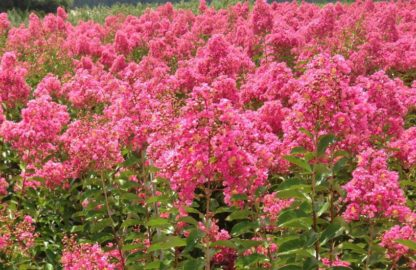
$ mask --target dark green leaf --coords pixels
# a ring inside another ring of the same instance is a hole
[[[181,217],[178,221],[184,222],[189,224],[196,225],[198,223],[195,219],[190,216],[184,216],[186,217]]]
[[[231,234],[235,236],[246,233],[259,227],[259,224],[256,222],[243,221],[239,223],[238,223],[232,227]]]
[[[291,163],[294,164],[303,169],[307,172],[311,173],[312,171],[312,170],[309,164],[304,160],[300,158],[293,156],[285,156],[284,158]]]
[[[135,219],[128,219],[124,221],[121,226],[125,228],[138,225],[142,224],[143,223],[139,220]]]
[[[251,211],[247,210],[238,210],[233,212],[225,219],[228,221],[239,220],[243,219],[247,219],[251,213]]]
[[[305,243],[302,239],[295,239],[284,242],[279,246],[279,253],[287,253],[291,251],[295,251],[301,249]]]
[[[170,249],[170,248],[186,246],[186,240],[179,237],[174,236],[170,236],[160,242],[154,243],[149,247],[148,251],[152,252],[153,251]]]
[[[329,240],[334,238],[338,236],[342,233],[344,229],[341,225],[335,223],[331,223],[321,235],[320,239],[321,245],[323,245]]]
[[[328,147],[331,143],[335,142],[335,136],[330,134],[326,134],[328,135],[323,135],[319,137],[318,145],[317,148],[317,152],[318,156],[322,156],[325,152]]]
[[[188,259],[184,264],[184,270],[196,270],[203,269],[204,265],[204,262],[202,258],[190,258],[192,259]]]

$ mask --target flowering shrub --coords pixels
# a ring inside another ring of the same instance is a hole
[[[416,214],[415,210],[416,144],[416,48],[415,1],[382,2],[362,1],[347,5],[329,4],[322,7],[306,3],[273,3],[257,0],[251,8],[246,1],[217,11],[202,0],[198,11],[175,9],[171,3],[147,10],[140,16],[109,16],[103,25],[92,21],[71,24],[63,8],[42,18],[32,13],[26,26],[12,27],[5,13],[0,14],[0,167],[0,268],[11,269],[205,269],[416,269]]]

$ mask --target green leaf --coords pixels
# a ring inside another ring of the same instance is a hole
[[[225,219],[228,221],[239,220],[243,219],[247,219],[251,213],[251,211],[247,210],[238,210],[233,212]]]
[[[234,239],[233,241],[239,248],[245,250],[254,247],[256,247],[262,244],[262,241],[253,240],[245,239]]]
[[[334,166],[333,171],[335,172],[333,173],[338,173],[343,168],[344,168],[347,163],[348,159],[349,158],[342,157],[344,158],[339,159]]]
[[[277,189],[280,190],[289,189],[291,188],[296,189],[300,186],[309,186],[304,179],[300,178],[290,178],[286,180],[285,180],[281,183],[278,185]]]
[[[305,236],[306,240],[305,245],[307,247],[311,247],[317,242],[319,238],[319,234],[312,230],[312,229],[308,232],[306,232]]]
[[[184,250],[184,252],[188,252],[192,250],[198,242],[201,237],[203,236],[201,231],[200,231],[196,229],[192,229],[190,232],[189,236],[186,239],[186,246]]]
[[[153,196],[147,199],[146,202],[149,204],[161,202],[166,202],[170,199],[165,195],[160,195],[162,196]]]
[[[349,250],[353,251],[354,253],[361,254],[365,254],[366,252],[366,250],[364,248],[357,244],[348,242],[344,242],[343,244],[342,242],[342,249]]]
[[[193,218],[190,216],[184,216],[186,217],[181,217],[178,221],[184,222],[189,224],[196,225],[197,225],[198,222]]]
[[[301,146],[299,147],[295,147],[291,150],[291,154],[296,154],[308,152],[306,151],[308,150]]]
[[[331,223],[321,235],[320,239],[321,245],[323,245],[329,240],[334,238],[338,236],[342,233],[344,229],[341,225],[335,223]]]
[[[176,236],[170,236],[163,240],[163,241],[152,244],[149,248],[148,251],[152,252],[153,251],[170,249],[170,248],[186,246],[186,240]]]
[[[305,192],[308,192],[308,190],[304,191],[303,189],[304,187],[299,186],[299,188],[294,188],[283,190],[277,191],[277,197],[281,199],[290,199],[294,198],[303,199],[305,198]],[[309,189],[311,187],[309,186],[305,186],[305,188]]]
[[[238,258],[236,264],[239,267],[250,266],[256,263],[261,263],[266,261],[267,259],[268,258],[264,255],[256,253],[254,253],[247,256],[243,256]]]
[[[84,231],[84,225],[76,225],[72,227],[70,231],[71,233],[80,232]]]
[[[309,164],[304,160],[300,158],[293,156],[285,156],[284,158],[291,163],[296,165],[301,168],[310,173],[312,173],[312,170]]]
[[[229,240],[218,240],[220,241],[216,241],[211,243],[211,247],[226,247],[234,249],[237,249],[237,247],[234,243],[233,241]]]
[[[204,262],[202,258],[192,258],[185,261],[183,270],[196,270],[203,269],[204,265]]]
[[[318,266],[319,264],[315,257],[309,257],[304,261],[303,266],[303,270],[313,270],[318,269]]]
[[[317,217],[319,217],[328,210],[330,204],[328,203],[330,202],[325,202],[322,206],[317,213]]]
[[[313,139],[313,137],[314,137],[312,133],[304,128],[300,128],[299,130],[310,138]]]
[[[217,214],[231,212],[233,211],[228,207],[218,207],[220,208],[216,209],[214,213]]]
[[[124,160],[123,167],[128,167],[134,165],[140,161],[140,157],[139,157],[133,153],[134,154],[130,155],[125,161]]]
[[[159,260],[155,260],[157,261],[154,261],[150,263],[146,264],[147,265],[143,268],[147,270],[148,269],[160,269],[161,263]]]
[[[128,201],[137,201],[139,199],[137,195],[138,194],[127,192],[123,192],[120,197],[121,197],[121,199]]]
[[[231,234],[235,236],[249,232],[259,227],[259,226],[258,222],[255,222],[243,221],[239,223],[238,223],[232,227]]]
[[[147,222],[147,226],[152,227],[161,227],[165,226],[169,224],[169,220],[162,218],[152,218]]]
[[[303,248],[303,245],[306,243],[301,239],[294,239],[282,243],[279,247],[279,253],[286,253],[296,251]]]
[[[98,232],[99,232],[108,227],[112,227],[113,226],[113,222],[112,219],[108,218],[106,218],[94,224],[92,224],[91,229],[91,231],[95,233]]]
[[[303,268],[297,265],[291,264],[287,265],[286,265],[277,269],[281,270],[302,270]]]
[[[281,227],[291,228],[308,229],[311,227],[312,223],[312,218],[310,217],[302,217],[304,218],[300,218],[292,219],[279,225]]]
[[[135,219],[129,219],[125,220],[122,224],[121,227],[127,228],[128,227],[134,226],[142,224],[143,223],[139,220]]]
[[[248,196],[245,194],[234,194],[233,196],[232,194],[231,201],[243,201],[248,199]]]
[[[127,244],[123,246],[122,250],[125,251],[131,251],[136,249],[140,249],[144,247],[143,243],[140,243],[136,244]]]
[[[328,147],[331,143],[335,142],[335,136],[330,134],[326,134],[328,135],[323,135],[319,137],[318,145],[317,148],[317,152],[318,156],[321,156],[326,153],[325,152]]]
[[[402,239],[398,239],[400,240],[396,240],[396,242],[405,246],[413,250],[416,250],[416,242],[414,241]]]
[[[196,209],[192,207],[187,207],[185,208],[187,213],[201,214],[201,212]]]

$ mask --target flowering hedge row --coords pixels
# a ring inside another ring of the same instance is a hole
[[[212,9],[202,0],[197,14],[166,4],[139,17],[110,16],[103,25],[89,21],[71,25],[63,8],[41,19],[31,14],[28,26],[11,27],[6,14],[0,14],[0,102],[0,167],[0,265],[5,269],[290,269],[416,269],[416,216],[415,210],[416,141],[416,1],[381,2],[361,1],[349,5],[331,4],[321,7],[306,3],[273,3],[257,0],[253,8],[244,2],[219,11]]]

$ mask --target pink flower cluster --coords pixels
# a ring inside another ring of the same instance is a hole
[[[28,70],[18,64],[16,54],[12,52],[7,52],[2,56],[0,66],[0,99],[3,103],[9,107],[13,107],[19,104],[24,104],[29,97],[30,92],[30,88],[27,84],[25,80]]]
[[[8,30],[10,26],[10,21],[9,21],[7,13],[1,13],[0,16],[0,35],[1,35],[5,34]]]
[[[267,226],[266,227],[267,230],[272,231],[276,228],[274,225],[277,221],[280,213],[283,210],[290,207],[294,201],[294,199],[286,199],[288,200],[280,199],[278,198],[276,192],[272,192],[274,193],[264,195],[262,199],[263,207],[263,213],[262,217],[266,222]]]
[[[399,184],[399,174],[388,167],[389,158],[394,157],[401,161],[406,172],[412,170],[416,164],[416,129],[406,122],[406,116],[414,111],[416,100],[416,52],[415,1],[382,2],[360,1],[347,5],[329,4],[321,8],[307,3],[268,3],[263,0],[257,0],[252,10],[247,1],[218,11],[201,1],[199,13],[175,8],[170,4],[147,10],[140,16],[109,16],[103,25],[90,21],[71,25],[63,8],[42,18],[32,14],[27,25],[11,27],[6,14],[0,14],[0,50],[3,54],[0,65],[0,140],[21,158],[22,187],[68,187],[69,179],[82,179],[88,173],[102,174],[116,168],[122,171],[124,158],[132,151],[146,153],[147,163],[159,169],[155,177],[165,177],[179,198],[175,205],[182,209],[193,202],[198,191],[219,191],[227,204],[242,207],[244,203],[233,200],[233,195],[244,194],[248,196],[248,203],[258,202],[261,210],[260,217],[269,222],[272,228],[282,210],[291,206],[294,200],[280,200],[273,192],[256,201],[256,192],[261,188],[270,188],[270,174],[283,175],[289,174],[290,164],[283,158],[295,147],[301,146],[311,151],[316,150],[316,137],[331,133],[338,139],[326,152],[346,151],[359,159],[351,180],[344,187],[347,196],[338,203],[347,207],[343,217],[348,221],[377,218],[407,221],[416,215],[406,205],[407,199]],[[66,269],[81,267],[82,260],[93,262],[87,269],[112,269],[107,254],[98,245],[80,244],[78,249],[68,249],[63,259]],[[215,241],[229,238],[228,232],[215,227],[201,228]],[[0,195],[6,195],[8,183],[0,177]],[[273,243],[250,252],[266,253],[267,249],[277,250]],[[233,256],[231,251],[224,250],[216,257],[217,263],[222,262],[221,256]],[[4,245],[12,235],[6,233],[0,237],[0,247]],[[323,260],[324,265],[331,266],[343,262]],[[146,190],[139,190],[141,201],[145,202]]]
[[[338,258],[335,259],[331,261],[330,259],[326,258],[322,258],[322,262],[324,265],[325,266],[329,268],[334,267],[338,267],[336,266],[343,267],[349,267],[350,265],[350,263],[345,261],[343,261]]]
[[[17,216],[12,216],[8,213],[2,209],[0,213],[0,221],[2,225],[0,229],[0,253],[7,253],[16,248],[22,255],[27,255],[29,250],[34,246],[36,238],[40,235],[34,231],[36,230],[35,223],[32,217],[27,215],[21,219],[17,220]]]
[[[401,134],[399,138],[393,141],[388,145],[394,149],[395,149],[395,154],[399,159],[403,160],[406,167],[411,167],[416,165],[416,127],[413,127],[406,130]]]
[[[61,260],[62,265],[64,270],[85,270],[89,269],[96,270],[109,270],[118,269],[116,264],[110,262],[111,258],[111,253],[103,251],[101,247],[97,244],[90,244],[86,243],[80,244],[75,244],[71,242],[69,246],[67,242],[66,250],[63,252]]]
[[[410,258],[415,252],[410,249],[406,246],[395,241],[398,240],[405,240],[416,241],[416,232],[414,228],[410,225],[406,225],[402,226],[396,225],[389,230],[384,233],[382,237],[381,243],[380,245],[387,249],[387,257],[395,263],[403,257],[410,259],[409,263],[410,269],[416,269],[416,261]]]
[[[9,186],[9,185],[5,178],[1,177],[0,180],[0,195],[3,196],[7,195],[8,193],[7,189]]]
[[[45,95],[29,101],[26,108],[22,110],[22,119],[20,122],[4,121],[0,127],[0,134],[5,142],[9,143],[22,155],[22,159],[29,164],[36,164],[41,162],[49,156],[57,153],[58,147],[59,136],[64,126],[69,122],[70,118],[66,106],[53,102],[49,96]]]
[[[192,97],[188,99],[185,106],[181,109],[180,116],[171,123],[172,127],[163,137],[152,138],[148,149],[149,157],[153,159],[154,165],[162,169],[161,174],[170,180],[172,188],[179,192],[179,197],[189,205],[194,197],[194,190],[200,185],[218,183],[224,187],[225,201],[229,203],[233,194],[245,194],[252,195],[258,187],[265,185],[268,173],[268,168],[273,165],[273,153],[279,146],[279,140],[272,134],[267,126],[261,124],[256,114],[249,112],[244,113],[234,107],[230,101],[223,98],[217,101],[211,88],[206,85],[194,90]]]
[[[403,221],[410,217],[412,214],[411,210],[406,206],[406,197],[401,189],[398,181],[399,177],[397,172],[388,170],[387,165],[387,155],[384,151],[380,150],[367,149],[358,156],[358,163],[357,167],[354,171],[352,180],[343,187],[347,193],[345,201],[348,205],[346,210],[343,215],[347,221],[357,220],[362,217],[369,219],[380,217],[388,217]]]

